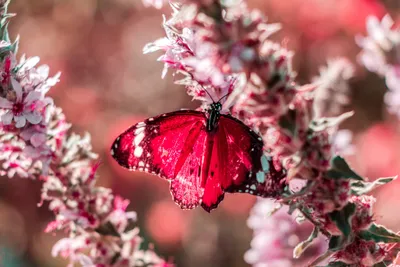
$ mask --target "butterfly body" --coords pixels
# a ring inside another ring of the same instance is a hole
[[[278,179],[282,179],[282,174],[274,169],[270,160],[264,156],[262,139],[248,127],[240,121],[231,116],[220,113],[222,105],[217,101],[205,112],[190,110],[182,110],[164,114],[144,121],[134,125],[119,136],[112,145],[111,154],[120,165],[131,170],[137,170],[155,174],[169,181],[171,193],[176,203],[185,209],[191,209],[201,204],[204,209],[208,211],[217,207],[226,192],[240,192],[258,195],[269,195],[270,193],[266,188],[271,181],[271,175]],[[282,188],[279,183],[278,188]]]

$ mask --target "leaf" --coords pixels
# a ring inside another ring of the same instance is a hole
[[[339,261],[334,261],[336,262],[331,262],[327,265],[323,266],[318,266],[321,267],[348,267],[349,265],[343,262]]]
[[[353,203],[348,203],[342,210],[334,211],[329,214],[330,219],[332,220],[343,234],[345,237],[349,237],[350,234],[352,229],[351,230],[351,225],[350,221],[356,209],[356,205]]]
[[[344,246],[346,242],[346,238],[345,238],[342,236],[331,236],[330,241],[329,239],[329,244],[328,249],[331,251],[337,251],[341,250]]]
[[[279,120],[279,126],[284,129],[285,129],[290,132],[291,136],[295,136],[296,134],[296,117],[297,115],[295,110],[291,110],[291,108],[287,113],[286,115],[280,117]]]
[[[385,261],[387,262],[383,261],[378,263],[372,266],[375,267],[386,267],[390,266],[391,262]]]
[[[318,235],[319,231],[317,227],[314,227],[314,228],[308,239],[301,242],[295,247],[293,252],[293,256],[295,259],[299,258],[306,249],[311,245],[314,240]]]
[[[339,156],[336,156],[332,159],[331,164],[331,169],[330,169],[326,172],[326,176],[329,178],[336,179],[346,179],[363,180],[363,178],[356,173],[351,169],[347,163],[343,158]]]
[[[98,233],[102,235],[108,235],[118,237],[120,237],[120,233],[117,231],[112,223],[108,221],[107,223],[101,225],[97,228],[94,230]]]
[[[388,183],[398,178],[397,177],[397,176],[393,177],[390,177],[380,178],[372,182],[356,181],[352,182],[351,185],[351,193],[354,195],[363,195],[368,193],[380,186]]]
[[[351,112],[347,112],[336,117],[332,117],[326,118],[328,117],[318,119],[311,122],[310,127],[312,130],[317,132],[326,130],[326,129],[338,126],[341,123],[345,120],[352,116],[354,113],[352,110]]]
[[[400,242],[400,235],[397,234],[381,225],[376,224],[374,223],[368,228],[370,229],[360,231],[358,235],[361,238],[368,241],[382,242],[385,243],[396,243]]]

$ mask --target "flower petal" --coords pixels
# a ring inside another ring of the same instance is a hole
[[[13,104],[13,103],[6,99],[2,97],[0,97],[0,108],[5,108],[9,109],[12,108]]]
[[[23,116],[14,116],[14,120],[16,123],[15,125],[17,128],[21,128],[25,126],[26,124],[26,118]]]
[[[72,243],[73,243],[73,239],[69,238],[64,238],[62,239],[61,239],[53,246],[52,251],[51,253],[53,257],[54,257],[58,256],[59,253],[63,251],[66,252],[66,251],[70,251]]]
[[[13,117],[13,113],[10,111],[6,113],[7,114],[2,115],[1,120],[4,125],[10,125],[12,121]]]
[[[27,113],[24,113],[25,118],[32,124],[37,124],[41,122],[42,118],[42,117],[39,113],[35,112],[31,112]]]
[[[30,105],[32,102],[40,99],[42,95],[40,92],[34,91],[30,91],[32,92],[29,92],[24,101],[24,102],[26,105]]]
[[[31,144],[35,147],[37,147],[45,143],[46,141],[46,134],[42,133],[35,133],[30,139]]]
[[[11,78],[11,80],[12,86],[16,93],[18,103],[19,102],[22,100],[23,89],[21,85],[18,81],[13,78]]]

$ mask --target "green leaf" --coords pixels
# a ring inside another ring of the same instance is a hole
[[[108,235],[118,237],[120,237],[120,233],[117,231],[112,223],[108,221],[107,223],[101,225],[97,228],[94,230],[99,234],[107,236]]]
[[[343,262],[339,261],[334,261],[336,262],[331,262],[327,265],[326,265],[322,267],[348,267],[349,265]],[[323,266],[318,266],[321,267]]]
[[[346,179],[363,180],[363,178],[353,171],[342,157],[338,156],[337,156],[332,159],[331,164],[331,169],[330,169],[326,172],[326,176],[329,178],[336,179]]]
[[[374,223],[368,228],[370,229],[364,230],[359,232],[359,237],[365,240],[370,241],[380,242],[387,243],[396,243],[400,242],[400,235],[397,234],[381,225],[376,224]]]
[[[347,112],[345,113],[340,115],[336,117],[328,117],[317,119],[312,121],[309,128],[316,132],[323,131],[329,128],[335,127],[337,126],[345,120],[350,117],[355,113],[353,112]]]
[[[285,129],[290,132],[291,135],[294,136],[296,135],[296,117],[297,115],[295,110],[291,110],[291,108],[287,113],[286,115],[280,117],[279,120],[279,126],[284,129]]]
[[[386,267],[390,266],[391,262],[385,261],[387,262],[383,261],[379,263],[378,263],[372,266],[375,267]]]
[[[353,181],[351,184],[351,193],[354,195],[363,195],[368,193],[380,186],[388,183],[396,179],[398,177],[396,176],[394,177],[390,177],[380,178],[372,182],[357,181]]]
[[[299,258],[306,249],[311,245],[314,240],[318,235],[319,231],[317,227],[314,227],[314,228],[308,239],[301,242],[295,247],[293,252],[293,256],[295,259]]]
[[[330,219],[332,220],[343,234],[346,238],[349,236],[352,230],[350,221],[356,209],[356,205],[353,203],[348,203],[342,210],[334,211],[329,214]]]
[[[333,252],[341,250],[347,243],[347,238],[346,238],[343,236],[331,236],[330,240],[329,241],[328,249]]]

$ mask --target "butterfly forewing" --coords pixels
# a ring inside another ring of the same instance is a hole
[[[133,126],[123,133],[117,138],[112,146],[111,153],[117,162],[122,166],[131,170],[138,170],[156,174],[166,179],[171,181],[170,189],[174,199],[182,208],[188,209],[197,206],[201,201],[204,189],[201,186],[201,163],[204,152],[204,147],[207,133],[205,130],[205,123],[206,119],[204,113],[196,111],[184,110],[165,114],[154,118],[148,119]]]

